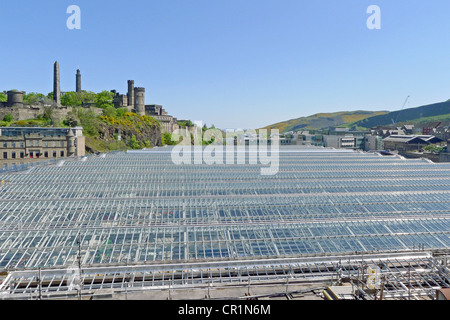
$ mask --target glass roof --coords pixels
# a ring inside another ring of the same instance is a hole
[[[20,172],[0,174],[0,179],[4,181],[0,188],[0,268],[24,269],[76,266],[79,252],[84,266],[117,264],[195,261],[206,259],[210,261],[240,258],[259,259],[275,256],[302,256],[361,252],[402,251],[420,248],[439,249],[450,247],[450,164],[434,164],[421,159],[407,160],[393,156],[325,149],[281,147],[279,173],[273,176],[260,176],[261,165],[177,165],[172,162],[169,148],[160,148],[144,152],[122,152],[65,161],[62,165],[47,165]]]

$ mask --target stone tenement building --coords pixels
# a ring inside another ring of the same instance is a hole
[[[85,137],[83,136],[81,127],[71,128],[42,128],[20,127],[0,127],[0,160],[9,160],[12,162],[25,162],[40,159],[45,160],[75,156],[85,156]]]
[[[31,105],[24,104],[25,91],[7,91],[7,102],[0,102],[0,120],[4,118],[7,114],[11,114],[15,120],[24,120],[37,118],[39,115],[43,115],[46,107],[52,108],[53,114],[58,121],[63,119],[72,111],[73,107],[61,106],[61,99],[62,93],[60,85],[60,69],[58,61],[54,62],[53,77],[53,99],[52,103]],[[128,80],[128,94],[120,94],[115,90],[110,90],[114,95],[113,101],[115,108],[121,108],[126,107],[130,112],[134,112],[140,115],[146,115],[151,116],[161,122],[162,130],[166,132],[172,132],[178,128],[177,119],[171,116],[159,105],[145,105],[145,88],[134,86],[134,80]],[[75,88],[75,92],[82,92],[81,81],[81,73],[78,68],[76,75]],[[91,108],[96,114],[102,114],[102,109]],[[92,107],[92,104],[86,104],[82,107]]]

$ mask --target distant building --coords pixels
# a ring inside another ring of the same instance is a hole
[[[339,149],[341,148],[350,149],[364,149],[364,136],[360,135],[356,136],[352,134],[348,134],[346,135],[325,135],[324,138],[324,146],[327,147]]]
[[[280,138],[280,144],[283,145],[302,145],[319,146],[323,146],[323,135],[319,134],[312,134],[308,131],[300,131],[296,132],[292,132],[286,133],[282,136]]]
[[[177,119],[167,113],[161,105],[151,104],[153,105],[145,105],[145,88],[134,87],[134,80],[128,80],[128,94],[121,94],[115,90],[111,90],[114,96],[113,103],[115,108],[122,108],[126,107],[130,112],[134,112],[140,115],[146,115],[150,116],[154,118],[161,123],[161,128],[163,132],[167,132],[171,133],[179,128]]]
[[[411,125],[407,124],[400,127],[390,127],[380,126],[372,129],[371,132],[382,137],[383,138],[385,138],[392,135],[412,135],[417,134],[418,130],[414,125]]]
[[[175,118],[167,113],[161,105],[145,105],[145,114],[150,116],[154,118],[161,123],[162,131],[171,133],[175,131],[175,130],[179,128],[177,118]]]
[[[364,149],[365,151],[378,150],[382,150],[383,148],[382,137],[377,135],[367,134],[366,134],[364,138]]]
[[[118,93],[116,90],[110,90],[113,94],[113,103],[116,108],[127,108],[129,112],[134,112],[140,115],[145,115],[145,88],[139,87],[134,87],[134,80],[128,80],[128,91],[126,95]]]
[[[404,152],[409,151],[421,149],[427,145],[432,144],[441,143],[443,140],[437,137],[429,135],[392,135],[383,139],[383,148],[386,150],[396,150],[400,152]]]
[[[81,127],[71,128],[53,128],[21,127],[0,127],[0,160],[51,159],[85,155],[85,137],[83,136]]]

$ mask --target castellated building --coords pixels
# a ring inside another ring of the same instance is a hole
[[[24,104],[24,98],[25,92],[13,90],[7,92],[7,102],[0,102],[0,119],[3,119],[6,115],[11,114],[16,121],[34,119],[40,115],[44,114],[45,108],[52,108],[53,116],[59,121],[63,120],[74,108],[70,106],[62,106],[61,101],[62,93],[60,83],[60,66],[56,60],[53,67],[53,101],[48,101],[45,103],[40,103],[33,105],[28,105]],[[152,117],[161,123],[162,131],[171,133],[179,128],[176,118],[170,115],[159,105],[145,105],[146,89],[142,87],[135,87],[135,80],[128,80],[128,90],[127,94],[121,94],[115,90],[110,90],[113,94],[113,103],[116,108],[127,108],[129,112],[134,112],[140,115],[147,115]],[[82,93],[81,80],[81,71],[77,69],[75,77],[75,92]],[[86,103],[82,107],[89,108],[97,114],[102,114],[102,110],[98,108],[93,108],[93,103]]]
[[[146,90],[142,87],[134,87],[134,80],[128,80],[128,90],[127,94],[121,94],[115,90],[110,90],[114,95],[113,103],[116,108],[127,108],[129,112],[134,112],[140,115],[145,115],[150,116],[154,118],[161,123],[161,127],[163,132],[167,132],[171,133],[179,128],[177,119],[170,115],[165,111],[161,105],[151,104],[153,105],[145,105],[145,96]]]

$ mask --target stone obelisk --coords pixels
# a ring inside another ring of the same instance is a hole
[[[61,106],[61,99],[60,80],[60,70],[58,62],[56,61],[54,65],[54,80],[53,93],[53,97],[54,101],[57,106]]]
[[[77,93],[81,93],[82,92],[81,85],[81,74],[79,69],[77,70],[76,79],[76,91]]]

